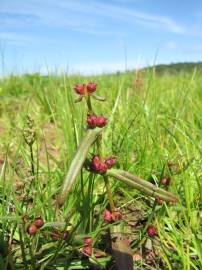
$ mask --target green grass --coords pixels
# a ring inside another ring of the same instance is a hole
[[[129,232],[131,240],[136,235],[139,241],[133,241],[133,250],[135,254],[144,243],[144,227],[148,217],[153,217],[151,222],[158,227],[158,236],[151,241],[157,256],[150,265],[146,257],[134,262],[134,269],[202,269],[202,186],[201,182],[202,174],[201,160],[202,156],[202,81],[201,73],[158,76],[149,71],[142,75],[139,84],[135,73],[96,76],[89,78],[80,76],[54,75],[43,77],[38,74],[19,76],[10,76],[0,81],[0,195],[1,202],[0,207],[1,220],[0,231],[2,236],[1,245],[0,269],[4,269],[8,263],[15,265],[17,269],[36,269],[37,265],[42,269],[89,269],[90,262],[82,259],[80,249],[83,244],[82,240],[85,235],[91,235],[95,239],[94,246],[103,250],[101,238],[106,230],[102,222],[102,214],[107,204],[107,197],[102,178],[88,173],[83,170],[59,215],[55,214],[54,201],[80,140],[85,133],[86,103],[74,104],[76,95],[72,89],[75,83],[91,80],[97,82],[99,95],[108,97],[104,103],[92,100],[97,113],[102,113],[108,117],[108,124],[104,132],[103,147],[105,156],[115,154],[118,158],[118,167],[148,180],[154,179],[157,183],[162,175],[171,176],[171,183],[169,190],[178,196],[180,203],[173,205],[166,204],[155,207],[152,212],[153,200],[134,190],[128,188],[112,179],[110,183],[114,194],[115,204],[127,214],[127,205],[132,203],[141,216],[137,226],[129,227],[123,222],[124,230]],[[27,112],[34,119],[36,127],[36,141],[33,146],[34,156],[35,180],[30,183],[30,151],[23,138],[23,130],[26,125]],[[61,221],[62,229],[72,230],[71,237],[65,245],[62,241],[53,242],[49,236],[53,225]],[[46,224],[36,236],[30,238],[26,232],[27,225],[40,214],[44,219]],[[110,255],[96,260],[96,264],[106,270]],[[23,206],[17,195],[25,194],[29,190],[30,203]],[[20,182],[25,182],[25,188],[17,191],[15,185]],[[169,170],[168,162],[173,163]]]

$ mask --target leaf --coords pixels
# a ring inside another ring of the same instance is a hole
[[[68,170],[65,178],[63,183],[57,200],[58,206],[62,206],[66,200],[67,196],[71,190],[74,183],[87,157],[87,155],[91,146],[96,140],[102,130],[101,128],[96,128],[94,129],[88,129],[86,135],[82,140],[72,161]]]
[[[141,191],[150,196],[161,199],[161,200],[169,202],[178,202],[178,199],[171,193],[163,189],[159,188],[151,183],[138,177],[131,174],[127,172],[122,170],[111,169],[107,171],[107,173],[108,175],[119,180],[128,185]]]

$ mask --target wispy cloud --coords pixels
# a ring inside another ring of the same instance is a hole
[[[129,23],[133,25],[140,24],[147,28],[163,29],[165,31],[181,34],[186,33],[184,27],[170,17],[146,13],[135,9],[130,9],[118,4],[108,4],[96,1],[88,1],[88,5],[85,1],[66,1],[62,0],[57,2],[52,0],[48,1],[45,0],[41,1],[36,0],[24,1],[20,4],[12,0],[1,8],[1,23],[7,25],[21,25],[23,21],[28,24],[40,23],[40,25],[58,27],[67,27],[79,31],[104,34],[108,32],[108,24],[104,21],[107,19],[113,19],[118,22]],[[116,29],[114,29],[115,33]]]

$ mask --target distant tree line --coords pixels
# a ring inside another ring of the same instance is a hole
[[[196,69],[198,70],[202,70],[202,62],[182,62],[178,63],[164,64],[159,64],[157,65],[144,68],[142,69],[146,71],[147,70],[154,69],[157,74],[161,75],[166,73],[175,75],[176,74],[183,72],[192,72]]]

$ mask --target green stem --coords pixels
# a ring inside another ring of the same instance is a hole
[[[104,180],[107,193],[109,203],[111,211],[112,212],[116,211],[115,210],[115,207],[113,199],[113,197],[110,185],[108,176],[104,175],[103,176]],[[98,154],[102,163],[103,160],[102,145],[102,134],[100,134],[96,141],[97,145]]]
[[[92,114],[93,112],[91,101],[90,96],[89,95],[85,96],[85,97],[88,109],[88,113]]]
[[[111,211],[111,212],[115,212],[115,207],[113,199],[113,197],[110,185],[108,176],[104,175],[103,177],[105,182],[106,189],[108,198]]]
[[[30,151],[31,163],[31,172],[33,176],[35,175],[34,162],[33,150],[32,145],[28,146],[30,147]]]
[[[21,228],[19,228],[19,234],[20,240],[20,244],[22,255],[22,257],[25,269],[26,270],[28,269],[28,264],[27,263],[25,250],[23,241],[22,232]]]
[[[98,154],[100,158],[101,162],[103,160],[102,145],[102,132],[98,137],[96,141]]]

